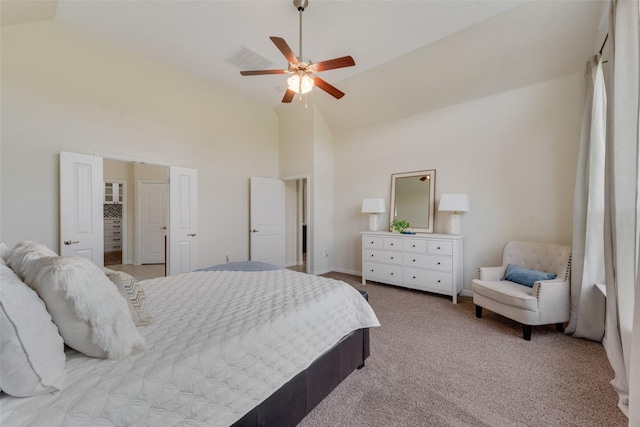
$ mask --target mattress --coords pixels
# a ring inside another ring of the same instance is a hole
[[[138,328],[147,342],[145,351],[123,360],[92,359],[67,348],[67,379],[60,393],[17,399],[3,394],[0,398],[0,425],[71,426],[106,425],[127,426],[165,425],[208,426],[228,426],[239,419],[353,330],[380,325],[373,311],[358,291],[343,282],[286,270],[252,272],[222,271],[196,272],[143,281],[148,308],[154,318],[153,324]]]

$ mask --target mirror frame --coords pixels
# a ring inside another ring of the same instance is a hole
[[[415,177],[428,175],[430,181],[428,207],[428,223],[427,227],[416,227],[412,226],[410,227],[413,232],[420,233],[434,233],[434,225],[435,189],[435,184],[436,172],[435,168],[430,170],[426,170],[401,173],[395,173],[391,175],[391,199],[389,221],[389,230],[392,231],[391,224],[394,218],[394,214],[396,209],[396,179],[400,178]]]

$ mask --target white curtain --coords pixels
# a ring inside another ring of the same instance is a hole
[[[640,403],[636,379],[638,366],[631,366],[635,291],[638,280],[638,267],[640,235],[640,213],[638,193],[640,189],[639,170],[640,159],[638,132],[640,71],[638,65],[640,60],[638,0],[612,0],[609,32],[612,54],[609,59],[611,68],[606,152],[604,252],[605,262],[605,278],[607,292],[605,334],[603,343],[615,374],[612,384],[619,395],[619,408],[630,417],[629,426],[640,426],[637,407]],[[633,410],[631,416],[629,409],[629,390],[634,389]],[[640,331],[636,331],[636,337],[640,337]],[[638,361],[637,353],[632,360]]]
[[[605,162],[607,101],[601,56],[595,54],[588,63],[585,75],[587,82],[587,88],[574,194],[571,290],[571,317],[565,332],[574,336],[598,341],[602,341],[605,325],[605,298],[595,285],[605,283],[604,254],[604,238]]]

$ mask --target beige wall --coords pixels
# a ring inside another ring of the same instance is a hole
[[[280,176],[284,178],[293,177],[310,176],[308,187],[310,194],[310,223],[308,229],[307,262],[309,266],[308,271],[314,274],[322,274],[333,270],[333,136],[311,99],[306,109],[300,104],[287,105],[276,109],[278,114],[280,127]]]
[[[442,193],[468,193],[471,201],[471,211],[462,215],[461,226],[464,236],[464,286],[468,290],[479,266],[497,265],[502,246],[506,241],[518,239],[572,244],[572,201],[584,95],[584,80],[581,73],[392,122],[385,123],[336,136],[334,150],[335,270],[359,274],[361,270],[361,246],[359,232],[368,229],[368,216],[360,213],[362,198],[384,198],[389,208],[391,173],[436,168],[436,207]],[[435,212],[435,232],[448,232],[449,215]],[[380,217],[381,224],[388,224],[388,212]]]
[[[64,151],[125,157],[197,169],[199,184],[199,267],[224,262],[226,253],[234,260],[248,259],[248,232],[249,176],[254,175],[274,178],[278,176],[278,120],[273,110],[178,71],[146,59],[55,21],[44,21],[36,23],[2,27],[2,104],[1,207],[0,238],[10,246],[24,239],[36,240],[58,250],[58,175],[58,152]]]

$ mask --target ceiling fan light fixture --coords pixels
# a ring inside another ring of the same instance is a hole
[[[298,74],[294,74],[287,79],[288,88],[296,93],[300,94],[304,94],[309,92],[313,89],[314,85],[314,79],[305,74],[301,76]]]

